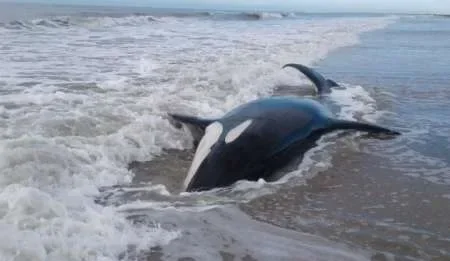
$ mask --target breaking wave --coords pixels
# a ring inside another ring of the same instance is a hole
[[[83,27],[90,27],[94,26],[101,27],[128,26],[135,26],[139,25],[152,23],[162,21],[156,17],[140,15],[131,15],[133,16],[115,17],[108,16],[100,17],[58,17],[41,19],[37,19],[26,21],[16,20],[6,23],[0,24],[0,27],[7,29],[13,29],[17,30],[24,29],[52,28],[59,28],[76,26]]]
[[[233,17],[239,18],[243,20],[261,20],[274,19],[293,18],[297,17],[298,16],[294,13],[287,13],[269,12],[245,12],[239,14]]]
[[[160,14],[133,13],[129,14],[114,14],[88,13],[84,12],[73,16],[62,16],[28,20],[16,20],[4,23],[0,23],[0,27],[16,30],[21,29],[50,28],[56,28],[76,26],[86,27],[95,26],[102,27],[125,26],[135,26],[157,22],[172,21],[176,19],[193,19],[230,20],[256,21],[259,20],[293,18],[298,16],[294,13],[262,12],[243,12],[239,13],[223,12],[190,12],[182,13]]]

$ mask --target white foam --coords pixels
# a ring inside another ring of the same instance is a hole
[[[8,239],[0,247],[2,259],[10,257],[14,260],[39,260],[45,261],[66,259],[84,260],[88,259],[103,260],[115,260],[124,250],[122,245],[126,242],[143,248],[157,244],[165,244],[172,239],[177,237],[176,232],[168,233],[159,228],[147,228],[143,231],[136,230],[111,208],[102,208],[89,203],[76,192],[69,192],[70,202],[58,202],[49,195],[37,189],[18,185],[9,185],[0,195],[0,205],[2,209],[0,227],[8,229],[2,229],[1,234]],[[67,212],[67,206],[71,206],[71,213]]]
[[[333,102],[339,106],[340,110],[338,113],[337,117],[350,120],[358,120],[358,116],[365,118],[363,119],[374,121],[380,116],[382,111],[377,109],[376,102],[365,89],[361,86],[354,86],[344,85],[344,89],[335,89],[331,92],[330,96]]]
[[[93,203],[101,187],[129,183],[134,175],[126,169],[129,162],[150,160],[165,148],[187,148],[190,143],[189,136],[173,127],[165,117],[168,110],[206,116],[218,116],[244,102],[270,94],[277,83],[290,81],[298,84],[298,73],[280,69],[281,65],[290,62],[301,62],[307,64],[323,59],[331,50],[357,43],[359,33],[383,27],[390,22],[390,18],[354,18],[298,20],[283,24],[228,21],[177,20],[160,22],[138,21],[147,17],[124,18],[107,18],[68,22],[78,26],[44,26],[46,21],[35,30],[2,30],[2,46],[0,53],[0,172],[0,237],[9,239],[0,242],[0,259],[31,260],[115,260],[131,245],[147,250],[152,246],[166,243],[176,237],[178,233],[158,228],[137,228],[130,224],[114,205],[104,206]]]

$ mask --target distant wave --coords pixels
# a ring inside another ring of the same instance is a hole
[[[8,23],[4,23],[0,24],[0,26],[5,28],[8,29],[17,29],[15,30],[24,29],[32,29],[40,27],[54,28],[63,27],[68,27],[72,24],[71,23],[69,19],[59,18],[49,18],[45,19],[36,19],[28,21],[16,20],[12,21]]]
[[[41,19],[36,19],[28,21],[15,20],[8,23],[0,23],[0,27],[8,29],[17,29],[15,30],[24,29],[49,28],[58,28],[74,26],[98,26],[102,27],[121,26],[132,26],[141,25],[145,23],[157,22],[161,20],[153,16],[149,16],[131,15],[133,16],[115,17],[108,16],[90,17],[60,17]]]
[[[445,18],[450,18],[450,14],[434,14],[434,16]]]
[[[292,18],[298,17],[295,13],[265,12],[188,12],[166,13],[157,13],[153,14],[143,13],[130,13],[126,14],[114,13],[83,12],[72,16],[66,16],[37,19],[27,21],[17,20],[5,23],[0,23],[0,27],[8,29],[23,29],[46,28],[57,28],[75,26],[92,26],[92,25],[108,27],[113,26],[136,26],[156,22],[163,22],[170,18],[175,19],[181,19],[185,18],[200,19],[225,20],[241,20],[245,21]]]
[[[210,16],[217,19],[234,20],[263,20],[274,19],[293,18],[297,16],[295,13],[291,13],[271,12],[252,12],[230,13],[222,13],[218,12],[216,13],[210,13]]]
[[[199,18],[213,19],[228,20],[255,20],[276,19],[280,19],[288,17],[296,17],[295,13],[266,12],[235,12],[217,11],[212,12],[187,12],[183,13],[183,12],[167,14],[163,15],[164,16],[175,17],[184,18],[182,17]]]
[[[254,12],[252,13],[241,13],[240,16],[245,19],[252,20],[257,20],[276,19],[281,19],[287,17],[289,17],[289,14],[285,13],[269,12]]]

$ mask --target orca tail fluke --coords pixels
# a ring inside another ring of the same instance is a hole
[[[380,126],[374,124],[358,122],[345,120],[332,120],[332,121],[331,125],[327,128],[329,131],[336,130],[352,130],[363,131],[371,133],[379,134],[396,135],[400,135],[401,133],[397,131],[393,130]]]
[[[304,66],[306,65],[290,63],[285,65],[281,68],[291,67],[296,69],[303,73],[316,87],[319,94],[326,93],[330,92],[330,88],[333,87],[340,86],[334,81],[329,79],[325,79],[321,74],[311,68]]]

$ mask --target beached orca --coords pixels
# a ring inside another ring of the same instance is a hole
[[[315,86],[317,89],[318,94],[324,94],[329,93],[331,92],[331,88],[340,86],[336,83],[336,82],[330,79],[328,79],[324,78],[321,74],[311,68],[304,66],[306,65],[290,63],[285,65],[281,68],[291,67],[296,69],[303,73]]]
[[[315,100],[287,96],[289,97],[274,97],[255,100],[239,106],[218,119],[205,119],[191,116],[176,114],[168,114],[172,119],[189,127],[197,146],[193,161],[184,182],[184,191],[197,191],[228,186],[239,180],[250,180],[255,181],[261,178],[267,179],[278,170],[289,164],[292,160],[301,158],[306,151],[313,147],[318,139],[323,135],[332,131],[348,129],[373,133],[379,133],[397,136],[398,132],[372,124],[335,119],[327,109]]]

